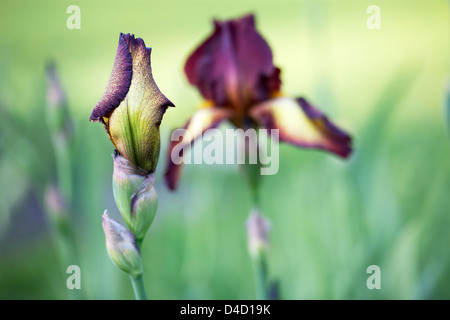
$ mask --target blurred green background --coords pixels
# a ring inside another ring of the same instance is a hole
[[[66,286],[66,267],[60,258],[44,204],[45,190],[56,179],[55,158],[47,121],[45,64],[53,59],[66,94],[73,123],[73,213],[78,256],[72,263],[81,267],[81,299],[133,299],[134,295],[127,275],[112,264],[106,252],[101,220],[104,208],[122,222],[114,201],[111,184],[113,147],[101,125],[88,122],[90,113],[104,92],[113,64],[120,32],[133,33],[152,47],[153,74],[160,89],[177,107],[166,112],[161,126],[162,150],[155,184],[159,197],[159,211],[143,243],[144,277],[149,299],[251,299],[255,298],[252,265],[248,255],[245,222],[251,208],[250,194],[236,166],[185,165],[179,189],[170,193],[162,178],[170,130],[183,125],[201,102],[199,93],[188,84],[182,69],[187,56],[212,30],[212,19],[236,18],[248,13],[256,14],[257,27],[272,47],[275,62],[282,70],[283,91],[287,96],[306,96],[354,137],[355,152],[347,162],[322,152],[298,149],[284,144],[280,146],[280,167],[277,175],[263,177],[261,211],[272,223],[268,261],[270,278],[280,281],[280,299],[450,299],[450,145],[448,125],[450,33],[449,1],[378,0],[374,1],[227,0],[106,1],[45,1],[1,0],[0,8],[0,299],[65,299],[73,297]],[[81,8],[81,30],[68,30],[66,8],[73,3]],[[368,5],[377,4],[381,10],[381,30],[369,30],[366,26]],[[368,290],[366,267],[375,264],[381,268],[381,290]]]

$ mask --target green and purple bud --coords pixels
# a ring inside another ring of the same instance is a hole
[[[158,161],[160,148],[160,139],[159,128],[164,114],[167,108],[174,105],[161,92],[153,79],[151,65],[151,48],[147,48],[143,40],[132,35],[121,33],[113,68],[105,93],[94,109],[90,117],[90,121],[103,123],[110,139],[119,153],[133,164],[149,173],[154,173]]]
[[[72,162],[73,128],[73,121],[69,111],[66,94],[57,73],[57,68],[53,62],[46,65],[46,73],[47,85],[46,96],[47,108],[46,112],[47,122],[53,145],[54,152],[56,160],[56,166],[58,178],[58,187],[66,201],[70,203],[72,198]]]
[[[119,209],[127,225],[138,241],[142,241],[146,233],[153,221],[157,211],[158,199],[156,191],[153,184],[155,175],[154,173],[147,174],[144,170],[136,166],[121,155],[116,151],[113,156],[114,160],[113,185],[114,198]]]
[[[118,222],[108,216],[107,210],[106,209],[102,217],[102,224],[106,240],[107,251],[111,259],[119,268],[128,273],[135,278],[141,275],[143,271],[142,263],[139,249],[137,245],[135,236],[127,229]]]
[[[72,135],[73,129],[72,119],[69,113],[66,94],[63,88],[60,80],[58,76],[55,64],[52,62],[46,66],[46,76],[47,88],[46,92],[47,112],[47,116],[48,124],[53,135],[54,134],[63,135],[65,140],[70,140]]]
[[[66,229],[70,223],[68,211],[69,210],[68,205],[66,201],[61,193],[60,189],[56,187],[57,186],[53,184],[51,184],[46,187],[44,198],[45,206],[51,220],[61,229]]]
[[[261,214],[258,209],[253,209],[246,223],[247,234],[248,244],[248,249],[250,254],[253,258],[257,258],[261,253],[267,249],[269,244],[268,235],[271,226],[268,220],[263,216]]]
[[[255,280],[257,299],[264,300],[268,298],[269,288],[267,277],[268,272],[267,271],[266,252],[269,245],[268,234],[271,227],[268,219],[263,216],[257,208],[253,208],[246,223],[249,253],[254,265],[256,279]]]

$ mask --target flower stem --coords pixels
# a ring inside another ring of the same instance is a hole
[[[242,176],[247,183],[249,188],[252,204],[254,208],[259,208],[259,204],[260,200],[259,195],[259,190],[261,175],[260,173],[261,165],[258,151],[260,147],[258,143],[252,145],[250,142],[244,141],[246,157],[246,162],[240,166]],[[267,277],[267,266],[265,254],[261,249],[252,257],[255,280],[255,287],[256,299],[261,300],[267,300],[268,296]],[[256,153],[257,163],[253,164],[249,163],[250,153]]]
[[[133,288],[136,298],[136,300],[147,300],[146,293],[143,280],[143,276],[141,275],[134,277],[130,275],[130,277]]]
[[[136,300],[147,300],[145,288],[143,280],[143,275],[141,274],[140,276],[134,277],[130,275],[130,277],[133,288],[135,294]],[[142,239],[140,240],[136,240],[136,244],[139,250],[139,252],[141,252],[142,244]]]
[[[253,259],[255,274],[255,280],[256,300],[267,300],[268,287],[267,286],[267,265],[266,261],[265,256],[262,251]]]

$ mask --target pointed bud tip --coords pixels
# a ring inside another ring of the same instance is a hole
[[[248,242],[248,249],[250,253],[253,257],[257,256],[261,250],[265,250],[269,245],[268,234],[271,228],[271,225],[268,219],[263,216],[257,209],[253,209],[246,223]]]
[[[109,212],[105,209],[103,214],[102,217],[102,221],[104,221],[108,219],[110,219],[108,213]]]
[[[102,223],[105,235],[107,251],[111,259],[118,267],[132,276],[135,277],[142,273],[142,264],[139,250],[137,246],[135,236],[127,229],[115,220],[110,218],[106,209],[102,217]]]

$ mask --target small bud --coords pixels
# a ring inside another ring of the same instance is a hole
[[[55,185],[49,185],[45,191],[45,203],[47,210],[51,216],[57,219],[66,218],[68,208],[67,204],[60,191]]]
[[[69,236],[72,232],[70,215],[69,208],[67,202],[61,192],[61,190],[51,183],[45,190],[45,206],[48,216],[50,220],[49,221],[61,235],[65,237]]]
[[[46,95],[48,107],[55,108],[60,107],[66,103],[66,99],[65,94],[61,86],[60,82],[56,73],[56,68],[54,63],[49,63],[46,68],[47,84],[47,95]]]
[[[259,255],[261,251],[266,249],[268,246],[268,233],[270,229],[270,225],[269,221],[260,214],[259,210],[253,209],[246,223],[247,232],[248,240],[248,249],[251,256],[255,258]]]
[[[114,162],[113,181],[113,190],[116,203],[123,217],[129,228],[132,226],[131,219],[131,198],[136,190],[145,179],[146,172],[138,167],[134,166],[132,163],[115,151],[113,155]]]
[[[102,217],[102,224],[106,239],[107,251],[111,259],[119,268],[128,273],[133,277],[136,277],[142,274],[142,263],[139,250],[136,244],[136,240],[134,235],[117,221],[110,219],[107,213],[106,209]]]
[[[151,174],[143,181],[131,198],[131,228],[136,237],[137,240],[142,240],[153,221],[156,214],[158,203],[158,199],[157,195],[156,190],[153,185],[154,178],[154,174]]]
[[[154,173],[150,174],[136,166],[121,155],[116,151],[113,156],[114,160],[113,186],[114,196],[118,207],[131,232],[135,235],[137,240],[142,240],[150,226],[156,214],[158,200],[156,191],[153,185],[155,176]]]
[[[47,86],[46,98],[47,102],[47,117],[49,126],[53,135],[62,136],[57,139],[64,139],[68,141],[70,140],[72,136],[73,126],[68,107],[66,95],[57,74],[56,68],[54,63],[49,63],[46,68]]]

